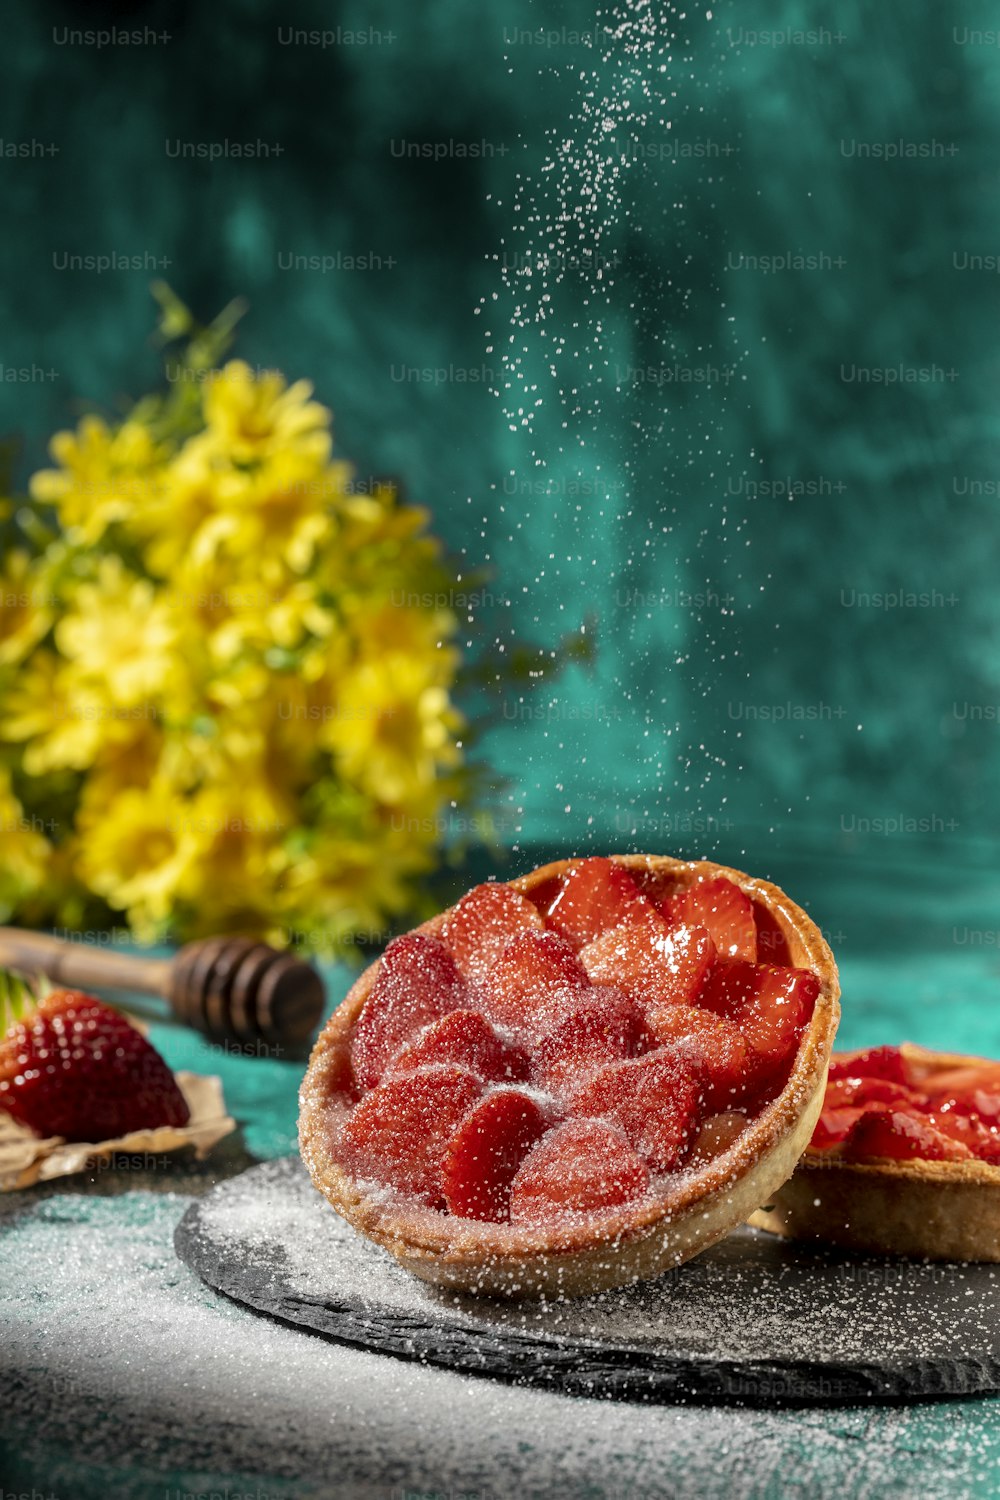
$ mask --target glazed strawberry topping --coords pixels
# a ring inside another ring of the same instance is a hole
[[[485,1012],[495,1023],[534,1037],[569,1006],[574,1005],[578,991],[588,984],[587,976],[570,945],[555,933],[521,932],[511,939],[482,988],[482,1001]]]
[[[481,1100],[464,1118],[447,1145],[443,1163],[444,1196],[448,1210],[453,1214],[482,1221],[503,1222],[509,1218],[511,1183],[528,1152],[541,1139],[552,1122],[551,1115],[526,1093],[515,1089],[500,1089]]]
[[[386,1076],[395,1076],[437,1063],[456,1063],[472,1069],[485,1081],[525,1081],[529,1075],[529,1058],[523,1050],[501,1036],[482,1014],[474,1010],[460,1009],[452,1012],[427,1027],[392,1059]]]
[[[443,1203],[443,1157],[451,1137],[484,1090],[483,1081],[471,1070],[452,1064],[441,1064],[401,1077],[389,1079],[362,1097],[345,1123],[339,1143],[343,1164],[355,1178],[372,1180],[416,1197],[433,1206]]]
[[[745,1036],[751,1056],[760,1069],[768,1071],[788,1061],[811,1014],[819,991],[819,980],[813,971],[741,962],[720,962],[715,967],[699,998],[702,1006],[732,1021]]]
[[[485,1222],[548,1225],[642,1198],[655,1178],[703,1165],[729,1149],[786,1077],[820,989],[812,971],[756,962],[759,910],[735,885],[719,876],[649,898],[626,866],[596,857],[570,867],[554,896],[549,882],[546,915],[510,886],[476,886],[445,916],[438,939],[416,932],[389,944],[350,1041],[355,1092],[339,1134],[338,1157],[347,1172],[457,1217]],[[855,1124],[868,1108],[864,1090],[846,1081],[843,1104]],[[965,1149],[954,1128],[937,1132],[956,1149]]]
[[[488,883],[474,887],[451,909],[442,927],[441,939],[452,955],[459,969],[471,981],[479,982],[486,979],[512,937],[525,930],[545,931],[545,923],[537,907],[504,883]]]
[[[831,1082],[852,1077],[878,1079],[898,1084],[907,1084],[908,1080],[904,1069],[902,1053],[898,1047],[882,1046],[848,1056],[834,1056],[831,1061],[828,1078]]]
[[[534,1055],[534,1076],[538,1085],[556,1095],[571,1091],[606,1062],[628,1058],[657,1044],[639,1007],[618,990],[610,987],[594,987],[582,992],[576,1004],[538,1041]]]
[[[935,1128],[930,1121],[902,1111],[880,1110],[863,1112],[851,1127],[844,1143],[843,1156],[854,1161],[870,1158],[918,1159],[936,1161],[968,1159],[972,1154],[968,1147]]]
[[[657,1051],[643,1057],[605,1065],[571,1097],[571,1106],[577,1115],[608,1119],[619,1125],[634,1148],[654,1171],[669,1172],[681,1165],[693,1131],[698,1091],[694,1076],[681,1060],[665,1051]]]
[[[641,909],[584,947],[579,954],[580,962],[594,984],[616,984],[645,1005],[688,1004],[701,989],[716,958],[714,946],[706,929],[679,924],[672,927],[652,909]]]
[[[881,1047],[832,1059],[824,1107],[811,1142],[811,1147],[857,1163],[871,1159],[945,1161],[978,1159],[1000,1165],[1000,1063],[971,1061],[953,1065],[912,1048]]]
[[[595,857],[582,860],[568,870],[559,893],[552,902],[547,914],[547,925],[578,947],[589,942],[607,929],[626,919],[630,914],[648,906],[628,871],[608,858]]]
[[[649,1024],[662,1046],[687,1064],[697,1079],[702,1103],[711,1110],[722,1110],[738,1102],[743,1093],[747,1044],[741,1031],[730,1020],[699,1007],[678,1005],[657,1008],[649,1013]]]
[[[720,957],[755,962],[757,958],[757,935],[752,901],[726,878],[717,877],[703,880],[664,901],[662,911],[670,923],[701,927],[707,930]]]
[[[467,1003],[468,989],[450,953],[438,940],[413,932],[390,942],[382,958],[375,982],[358,1023],[352,1043],[351,1059],[356,1079],[364,1089],[376,1086],[390,1061],[420,1028]]]
[[[837,1110],[874,1104],[885,1105],[905,1105],[911,1101],[916,1102],[918,1095],[903,1083],[891,1082],[878,1077],[848,1076],[828,1082],[825,1099],[825,1112],[831,1109]]]
[[[728,1110],[711,1116],[702,1124],[694,1141],[689,1161],[693,1165],[710,1161],[727,1151],[736,1141],[746,1128],[749,1122],[746,1114],[740,1111]]]
[[[620,1128],[605,1119],[569,1119],[550,1131],[527,1156],[513,1180],[510,1198],[510,1221],[527,1225],[555,1223],[586,1213],[610,1208],[642,1196],[649,1186],[649,1171]]]

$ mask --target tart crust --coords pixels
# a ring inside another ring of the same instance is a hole
[[[314,1183],[346,1220],[387,1250],[416,1277],[456,1290],[504,1297],[575,1296],[654,1277],[714,1244],[769,1199],[792,1172],[813,1131],[823,1103],[830,1056],[839,1015],[839,980],[833,955],[815,923],[776,886],[709,861],[685,862],[662,855],[614,855],[615,861],[630,870],[642,890],[654,896],[709,876],[724,875],[767,912],[787,944],[789,963],[815,971],[821,987],[786,1085],[728,1150],[705,1165],[677,1175],[663,1194],[556,1227],[539,1228],[481,1223],[439,1213],[353,1180],[337,1163],[333,1145],[346,1109],[341,1092],[350,1084],[349,1044],[352,1030],[378,973],[377,961],[359,977],[316,1041],[300,1093],[299,1137],[302,1156]],[[569,859],[551,863],[509,882],[512,888],[546,906],[562,875],[577,861]],[[414,930],[437,935],[448,913],[441,913]]]
[[[771,1204],[751,1215],[750,1224],[792,1239],[823,1241],[842,1248],[883,1255],[897,1255],[931,1260],[1000,1262],[1000,1168],[976,1159],[951,1162],[877,1159],[850,1163],[823,1151],[806,1150],[793,1176],[777,1191]],[[899,1048],[908,1059],[932,1072],[980,1064],[987,1060],[966,1055],[933,1052],[908,1042]],[[844,1053],[845,1060],[858,1053]]]

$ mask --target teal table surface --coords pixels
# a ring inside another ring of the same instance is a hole
[[[508,1388],[330,1345],[259,1318],[208,1291],[173,1255],[172,1231],[189,1201],[213,1183],[258,1160],[293,1152],[300,1063],[224,1053],[182,1029],[156,1025],[152,1037],[174,1067],[219,1074],[240,1131],[201,1165],[178,1158],[138,1173],[103,1173],[9,1195],[0,1204],[5,1274],[0,1280],[1,1474],[7,1491],[29,1490],[57,1497],[195,1495],[480,1495],[744,1497],[992,1496],[1000,1491],[996,1402],[980,1400],[886,1408],[762,1411],[625,1406]],[[812,911],[838,951],[844,994],[843,1046],[901,1038],[1000,1055],[1000,878],[986,867],[914,857],[894,864],[813,856],[787,859],[769,871]],[[325,969],[331,1008],[344,996],[353,972],[340,965]]]

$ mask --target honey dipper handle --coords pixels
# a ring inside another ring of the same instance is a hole
[[[0,968],[12,968],[28,974],[42,972],[54,983],[72,988],[103,988],[126,989],[148,994],[167,995],[170,987],[170,961],[106,951],[86,944],[63,940],[50,935],[9,927],[0,927]]]

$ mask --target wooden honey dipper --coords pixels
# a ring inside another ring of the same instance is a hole
[[[324,1008],[325,994],[322,977],[306,961],[245,936],[219,936],[195,941],[182,948],[171,960],[116,953],[18,928],[0,927],[0,965],[26,973],[42,973],[55,983],[71,988],[123,989],[165,998],[175,1018],[216,1042],[244,1044],[250,1053],[264,1044],[277,1055],[302,1053],[317,1028]]]

